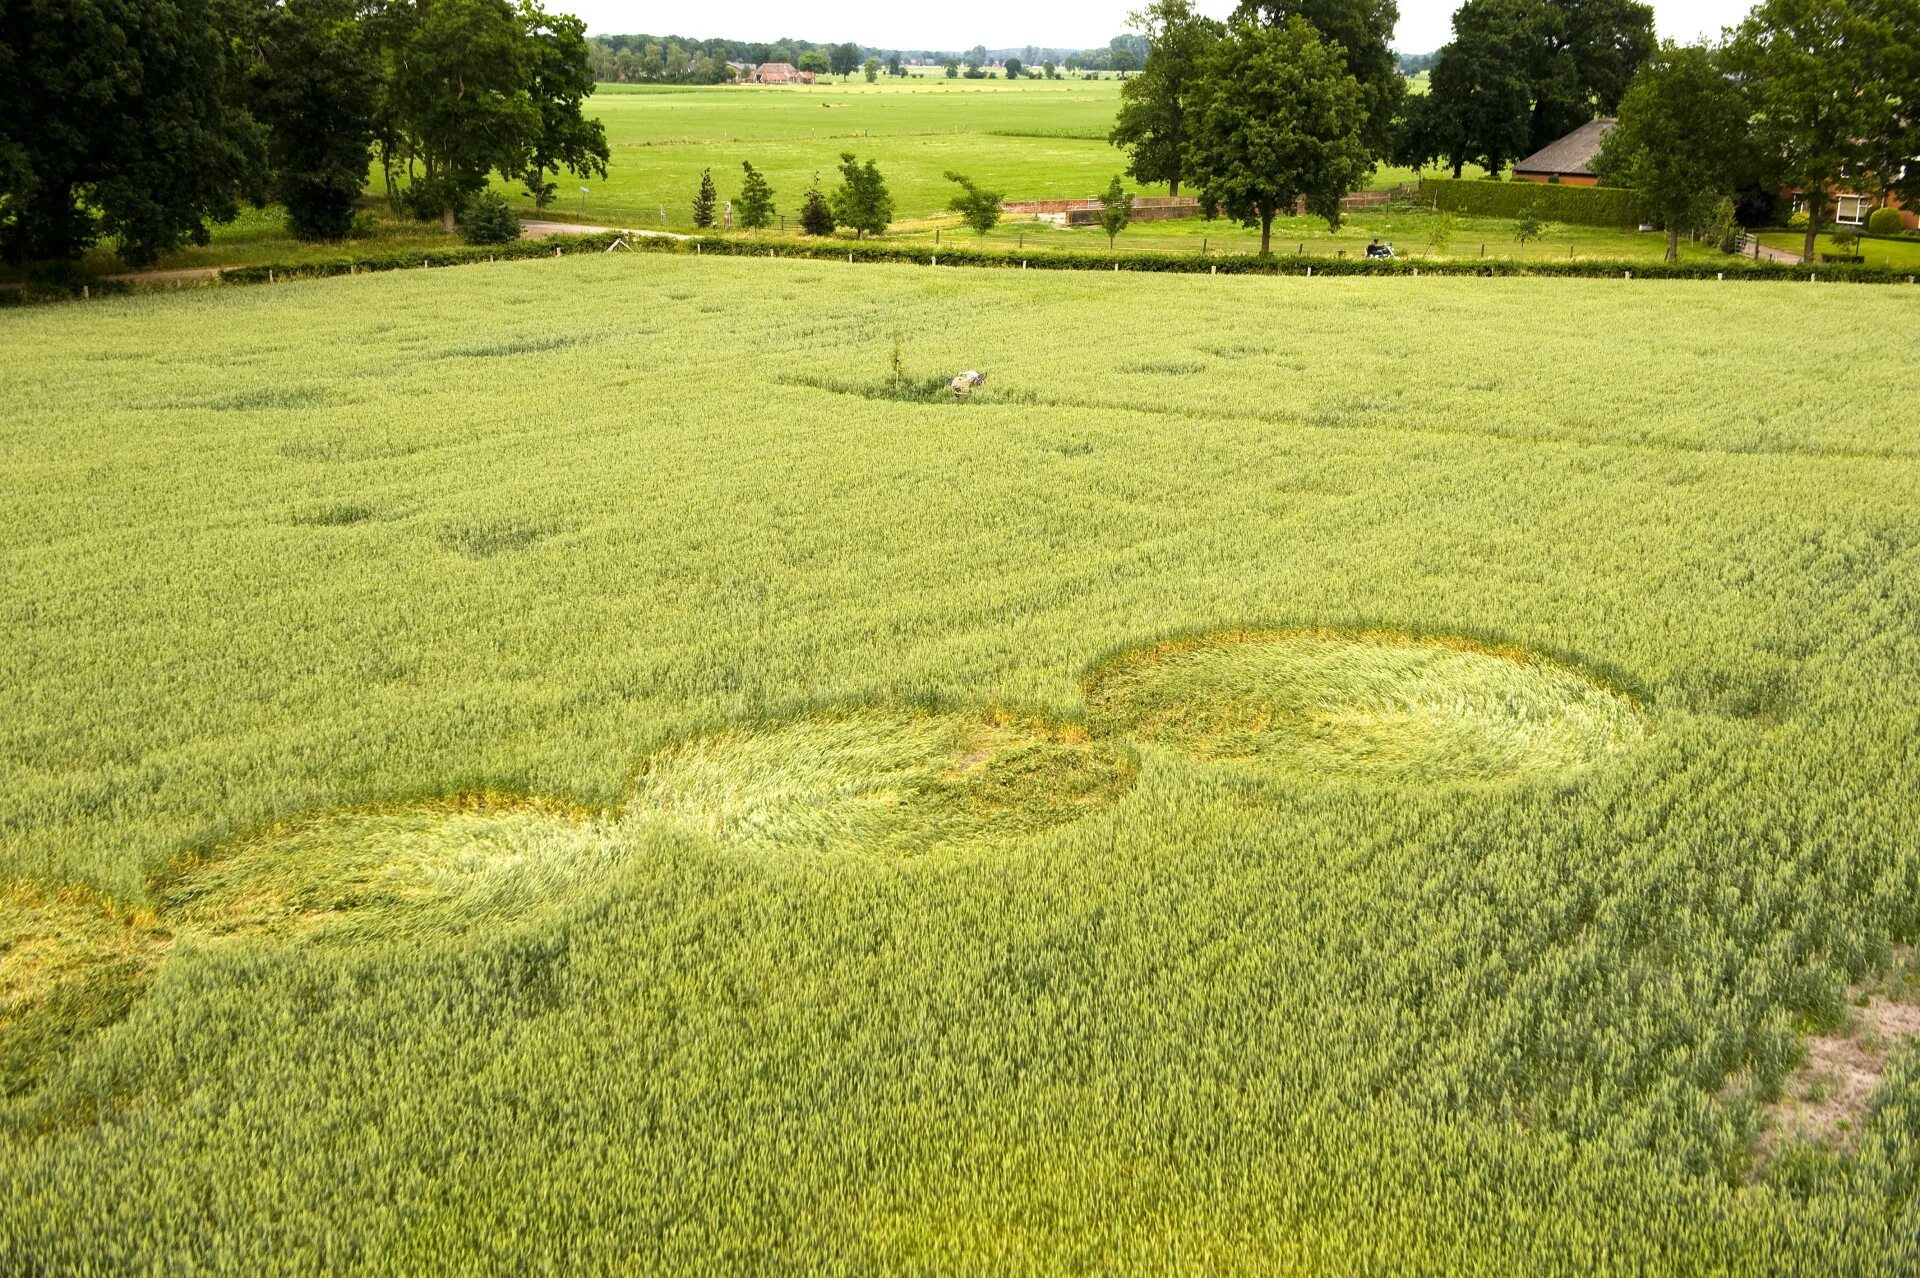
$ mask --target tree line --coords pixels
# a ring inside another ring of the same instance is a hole
[[[284,202],[291,231],[301,239],[334,240],[348,235],[373,160],[395,205],[449,227],[497,174],[520,182],[540,205],[552,199],[559,171],[605,174],[609,152],[602,128],[581,111],[593,88],[582,21],[548,12],[533,0],[281,0],[39,0],[0,6],[0,249],[16,261],[73,260],[105,237],[136,267],[183,243],[207,243],[210,226],[236,217],[241,203]]]
[[[1417,169],[1445,160],[1458,178],[1470,163],[1494,174],[1599,116],[1618,115],[1598,161],[1601,180],[1641,190],[1668,230],[1670,258],[1682,229],[1699,226],[1738,189],[1792,189],[1808,204],[1807,256],[1836,190],[1869,186],[1920,204],[1920,0],[1764,0],[1720,43],[1685,47],[1655,42],[1652,8],[1635,0],[1467,0],[1453,17],[1454,39],[1430,58],[1430,92],[1407,94],[1403,59],[1388,48],[1398,16],[1395,0],[1245,0],[1225,22],[1205,17],[1187,0],[1155,0],[1132,18],[1150,46],[1142,72],[1127,82],[1110,140],[1129,151],[1129,171],[1138,181],[1196,188],[1207,215],[1221,212],[1262,230],[1262,252],[1268,251],[1272,220],[1301,206],[1337,225],[1341,198],[1357,188],[1382,160]]]

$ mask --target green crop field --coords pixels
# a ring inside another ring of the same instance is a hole
[[[6,437],[0,559],[0,1273],[193,1272],[1913,1274],[1920,1245],[1920,697],[1920,292],[1826,284],[1127,276],[605,254],[0,311]],[[987,374],[967,400],[943,388],[962,369]]]
[[[779,209],[793,216],[816,171],[826,191],[839,181],[836,167],[844,150],[878,161],[903,221],[944,213],[955,188],[943,175],[957,170],[1010,199],[1084,198],[1095,194],[1126,167],[1126,155],[1107,141],[1119,103],[1119,80],[960,80],[914,76],[894,81],[696,88],[603,84],[586,108],[605,125],[612,154],[607,180],[563,177],[552,215],[581,216],[607,224],[658,227],[691,229],[691,204],[703,168],[712,167],[723,200],[738,195],[744,160],[768,174]],[[1374,186],[1387,187],[1414,180],[1411,171],[1383,168],[1374,175]],[[499,183],[525,216],[534,213],[523,189]]]

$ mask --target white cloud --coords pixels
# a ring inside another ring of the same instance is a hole
[[[1099,45],[1125,29],[1125,16],[1138,2],[1106,0],[981,0],[966,6],[913,5],[891,0],[834,0],[808,8],[797,8],[787,0],[736,0],[713,9],[624,0],[546,0],[551,8],[576,12],[596,34],[644,32],[769,42],[784,35],[818,41],[854,41],[877,47],[963,49],[980,42],[994,48],[1026,46],[1081,47]],[[1655,0],[1656,19],[1662,35],[1685,41],[1713,34],[1743,18],[1752,0]],[[1449,39],[1454,0],[1401,0],[1401,19],[1395,46],[1410,53],[1432,50]],[[1236,0],[1199,0],[1203,11],[1219,16],[1231,11]]]

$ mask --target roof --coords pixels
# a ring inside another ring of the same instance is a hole
[[[1591,121],[1515,164],[1514,171],[1553,174],[1565,176],[1593,176],[1591,162],[1598,156],[1602,141],[1617,123],[1616,118],[1606,117]]]
[[[758,69],[761,74],[776,73],[783,73],[792,74],[796,73],[796,69],[792,64],[784,62],[769,62],[761,65]]]

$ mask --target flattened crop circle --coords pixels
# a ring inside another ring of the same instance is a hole
[[[637,776],[627,810],[628,816],[662,818],[724,844],[806,852],[846,849],[902,855],[1016,836],[1075,820],[1126,791],[1134,779],[1130,756],[1073,728],[993,714],[874,709],[811,718],[771,727],[729,731],[683,743],[648,758]]]
[[[1570,667],[1515,649],[1381,632],[1273,631],[1230,632],[1163,644],[1125,655],[1097,670],[1085,683],[1090,726],[1097,732],[1182,751],[1209,761],[1331,774],[1392,774],[1433,781],[1492,779],[1567,772],[1592,766],[1627,749],[1645,735],[1642,715],[1629,699]]]

